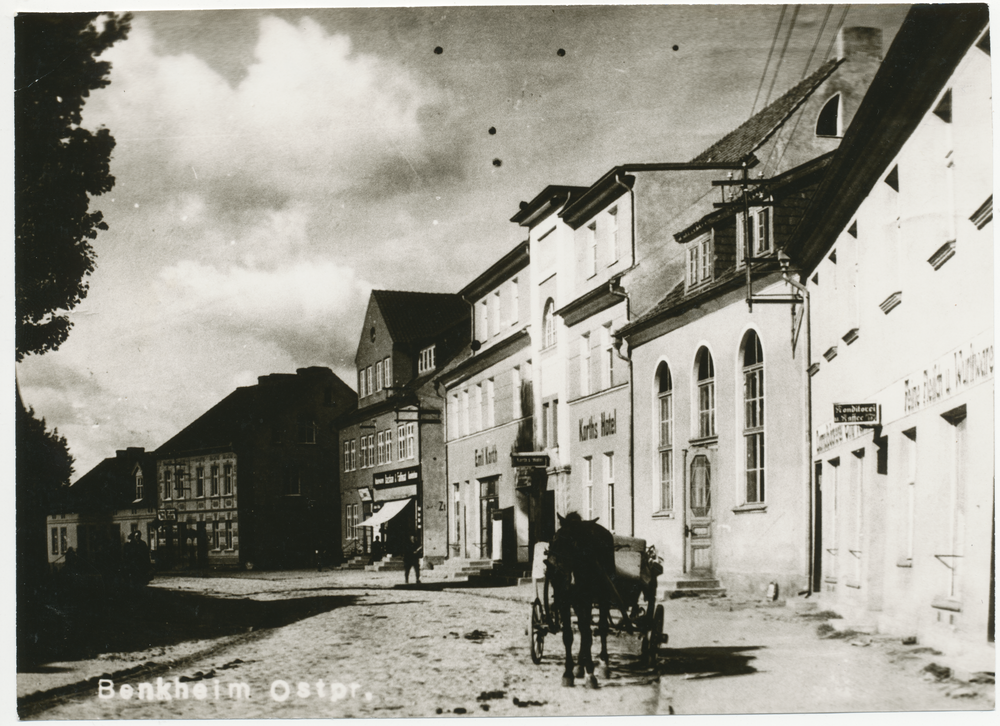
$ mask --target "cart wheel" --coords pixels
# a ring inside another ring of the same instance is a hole
[[[665,642],[666,638],[663,634],[664,620],[664,609],[662,605],[657,605],[654,612],[653,621],[649,638],[648,651],[648,657],[651,665],[655,663],[659,651],[659,647],[662,642]]]
[[[546,632],[541,603],[536,599],[532,605],[530,621],[530,652],[532,662],[537,665],[541,663],[544,645],[544,640]]]

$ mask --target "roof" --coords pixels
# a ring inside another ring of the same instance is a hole
[[[521,242],[463,288],[458,294],[466,300],[471,301],[503,280],[529,265],[529,242],[526,240]]]
[[[55,508],[61,511],[84,512],[107,512],[135,507],[154,507],[156,503],[156,476],[154,455],[140,447],[131,447],[117,452],[115,457],[106,458],[61,493]],[[137,465],[141,467],[144,475],[144,495],[141,501],[137,501],[134,474]]]
[[[469,305],[460,295],[451,293],[436,293],[382,290],[374,290],[371,295],[377,304],[394,343],[411,343],[434,338],[469,315]]]
[[[269,426],[278,412],[301,405],[312,387],[320,380],[332,382],[336,387],[333,393],[335,406],[343,411],[356,404],[356,394],[327,368],[304,368],[293,374],[273,374],[260,377],[257,385],[238,388],[158,448],[155,455],[160,458],[187,452],[226,448],[230,448],[242,440],[263,421]]]
[[[989,7],[985,4],[914,5],[907,15],[857,111],[817,192],[793,235],[793,244],[801,250],[800,264],[804,274],[810,273],[849,222],[859,206],[930,109],[962,59],[989,23]]]
[[[530,202],[521,201],[519,212],[509,220],[520,225],[530,227],[552,210],[559,207],[578,194],[583,194],[588,187],[557,185],[549,185]]]
[[[842,61],[838,59],[831,59],[813,73],[790,90],[697,156],[691,161],[700,163],[717,162],[739,163],[771,136],[811,94],[837,67]]]

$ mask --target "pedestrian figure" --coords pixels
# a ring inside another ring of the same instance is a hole
[[[375,563],[381,560],[383,556],[383,544],[379,536],[377,534],[371,546],[372,563]]]
[[[137,531],[131,532],[128,542],[124,545],[123,560],[127,584],[133,588],[147,584],[151,580],[150,573],[151,567],[150,563],[149,548],[142,539],[141,532]]]
[[[411,535],[404,551],[404,579],[408,585],[410,569],[414,570],[416,583],[420,583],[419,559],[423,547],[419,545],[415,536]]]

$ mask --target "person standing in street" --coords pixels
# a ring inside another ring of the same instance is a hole
[[[409,575],[411,568],[414,570],[416,583],[420,582],[419,560],[422,552],[422,547],[418,543],[415,535],[411,535],[404,551],[404,578],[407,585],[409,581]]]

